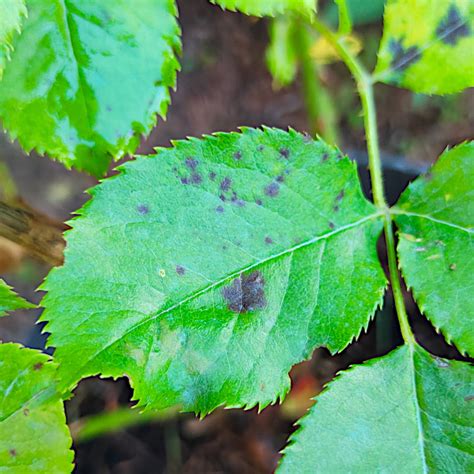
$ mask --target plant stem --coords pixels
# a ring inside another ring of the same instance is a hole
[[[355,79],[362,104],[367,145],[370,173],[374,203],[384,213],[384,231],[386,242],[390,280],[394,297],[396,310],[402,336],[406,343],[413,344],[415,340],[408,321],[397,263],[392,218],[385,198],[377,126],[377,120],[373,89],[373,78],[345,45],[344,38],[334,33],[316,18],[313,24],[318,31],[330,42],[346,65]]]
[[[67,226],[55,222],[38,212],[26,207],[13,206],[4,202],[0,201],[0,236],[5,238],[23,247],[32,255],[52,265],[61,265],[64,259],[63,254],[65,246],[65,242],[62,235],[63,231],[67,229]]]
[[[311,38],[304,21],[300,21],[297,25],[294,35],[294,39],[299,58],[301,69],[303,88],[303,92],[309,123],[309,132],[314,135],[319,133],[328,143],[335,144],[339,144],[339,136],[337,123],[338,119],[337,112],[332,99],[328,91],[321,85],[318,67],[310,54]]]

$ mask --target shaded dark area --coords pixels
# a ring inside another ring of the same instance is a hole
[[[340,354],[332,357],[326,349],[317,349],[311,360],[297,365],[291,372],[293,388],[283,405],[269,407],[262,411],[218,410],[202,421],[188,414],[127,429],[76,445],[76,472],[83,474],[115,473],[119,474],[182,473],[268,473],[273,471],[296,419],[303,415],[310,404],[310,400],[339,370],[389,351],[401,342],[392,296],[388,291],[383,309],[378,311],[367,332]],[[264,62],[267,40],[267,22],[220,10],[205,0],[179,1],[183,41],[182,69],[166,122],[161,121],[139,150],[143,154],[151,153],[156,145],[168,146],[170,140],[217,131],[235,130],[240,125],[253,126],[266,125],[303,131],[308,128],[300,82],[281,90],[274,90]],[[431,98],[386,86],[378,86],[377,93],[380,138],[382,147],[388,201],[393,204],[408,182],[427,168],[447,145],[453,145],[469,137],[474,119],[474,94],[472,90],[456,96]],[[29,204],[60,222],[68,219],[89,197],[82,192],[97,182],[84,174],[66,170],[59,164],[40,157],[24,158],[18,146],[8,143],[5,137],[0,137],[0,163],[6,163],[20,196]],[[351,80],[343,65],[336,64],[322,70],[322,81],[331,92],[340,111],[341,149],[359,163],[359,170],[366,195],[371,196],[360,107]],[[86,416],[114,410],[129,403],[131,390],[127,382],[92,379],[81,382],[73,398],[67,404],[68,419],[72,424]],[[41,295],[33,292],[48,271],[48,267],[24,256],[22,250],[0,241],[0,273],[24,295],[37,303]],[[224,294],[232,311],[245,312],[265,305],[264,280],[256,272],[236,279]],[[406,292],[407,307],[412,325],[420,343],[436,355],[459,359],[462,355],[453,347],[448,345],[419,312],[410,294]],[[37,348],[44,348],[45,338],[34,323],[37,312],[17,312],[14,318],[5,318],[0,328],[0,339],[18,341]],[[381,25],[369,25],[360,30],[366,46],[361,58],[373,63]],[[196,173],[197,162],[189,160],[186,164],[188,173],[183,184],[197,183],[201,176]],[[223,199],[233,200],[231,182],[224,180],[220,183]],[[268,198],[278,194],[279,182],[278,178],[263,191]],[[456,22],[455,11],[439,25],[444,31]],[[462,26],[445,37],[450,41],[463,32]],[[145,202],[137,207],[137,213],[147,214],[150,210]],[[409,51],[399,50],[398,61],[409,58]],[[379,255],[385,255],[382,238],[379,243]],[[178,265],[175,272],[182,276],[186,270]],[[289,150],[283,149],[279,151],[284,159]],[[273,239],[268,235],[264,241],[270,245]],[[223,206],[218,206],[215,212],[223,212]]]

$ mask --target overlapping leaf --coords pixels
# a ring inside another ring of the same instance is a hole
[[[211,2],[229,10],[242,12],[248,15],[259,16],[274,16],[289,11],[294,11],[309,17],[316,10],[316,0],[210,0]]]
[[[53,472],[60,474],[72,472],[73,453],[70,449],[72,441],[66,423],[62,400],[50,395],[55,382],[56,365],[49,361],[49,357],[35,350],[26,349],[16,344],[0,344],[0,464],[2,472],[22,473],[20,474]]]
[[[168,89],[174,85],[178,64],[174,53],[181,48],[174,0],[143,0],[138,3],[121,0],[104,0],[100,2],[85,2],[77,0],[28,0],[28,18],[24,21],[22,34],[13,41],[14,51],[0,83],[0,117],[11,136],[18,139],[25,150],[35,149],[65,163],[98,176],[105,172],[112,158],[117,158],[136,150],[142,134],[148,133],[156,121],[156,113],[165,116],[170,97]]]
[[[393,473],[462,472],[474,472],[473,436],[474,430],[474,369],[466,363],[441,359],[430,355],[419,346],[405,345],[387,355],[341,373],[318,398],[316,403],[301,421],[299,430],[292,436],[290,445],[286,448],[278,473],[377,472]]]
[[[474,142],[463,144],[443,153],[431,172],[412,183],[402,195],[396,207],[393,211],[399,228],[399,239],[398,250],[401,269],[408,286],[412,289],[419,307],[445,336],[448,341],[454,342],[461,351],[474,354],[474,307],[473,303],[474,285],[472,275],[474,258]]]
[[[0,3],[0,79],[2,78],[3,72],[7,61],[10,57],[12,47],[12,40],[15,33],[20,31],[21,24],[26,16],[27,12],[24,0],[3,0]]]
[[[437,0],[436,7],[431,1],[407,0],[389,0],[385,9],[384,32],[375,76],[381,81],[407,88],[417,92],[432,94],[443,94],[457,92],[474,85],[474,3],[470,0]]]
[[[5,316],[8,311],[12,311],[18,309],[23,309],[35,307],[33,305],[17,295],[1,278],[0,280],[0,317]]]
[[[180,404],[184,409],[207,413],[219,405],[236,406],[266,405],[285,395],[289,387],[288,372],[292,365],[308,357],[316,346],[325,345],[333,352],[341,350],[366,327],[383,294],[386,281],[376,255],[376,242],[381,229],[380,215],[361,193],[355,165],[333,148],[292,131],[244,129],[243,133],[220,134],[216,136],[177,142],[173,149],[160,149],[156,156],[140,158],[122,168],[122,175],[107,180],[93,190],[93,199],[80,212],[81,216],[72,222],[73,230],[67,234],[66,266],[52,271],[43,287],[49,292],[43,301],[47,326],[65,384],[72,384],[83,376],[99,373],[108,376],[129,376],[142,405],[158,408]]]

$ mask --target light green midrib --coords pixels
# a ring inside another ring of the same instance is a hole
[[[412,387],[414,399],[415,412],[418,435],[418,447],[420,454],[422,465],[422,469],[423,474],[428,474],[428,470],[426,461],[424,436],[424,432],[422,419],[420,405],[419,406],[418,387],[416,374],[416,370],[414,362],[414,354],[415,348],[413,344],[410,344],[408,348],[409,352],[411,377]]]
[[[435,223],[446,226],[472,234],[474,234],[474,228],[467,228],[454,223],[436,218],[428,214],[424,214],[407,211],[399,208],[391,208],[389,212],[393,215],[405,215],[411,217],[415,217],[424,219],[429,220]]]
[[[165,314],[166,314],[204,294],[245,272],[249,271],[259,266],[313,244],[319,241],[324,240],[350,229],[357,227],[371,220],[382,217],[384,213],[379,211],[363,218],[327,233],[313,238],[254,263],[238,270],[220,279],[193,293],[186,298],[174,304],[151,315],[147,318],[132,326],[119,336],[90,357],[81,366],[74,374],[74,378],[70,376],[65,384],[65,388],[70,384],[75,382],[75,376],[94,359],[114,344],[143,325],[152,321]]]
[[[86,99],[85,92],[83,84],[86,82],[84,78],[79,65],[78,56],[74,43],[70,23],[70,17],[68,4],[68,0],[57,0],[63,10],[64,16],[64,21],[71,51],[74,58],[78,83],[79,88],[83,103],[87,125],[89,133],[89,137],[93,142],[93,130],[89,113],[88,103]],[[69,157],[70,161],[74,161],[74,157]],[[94,155],[93,151],[91,151],[91,155]]]

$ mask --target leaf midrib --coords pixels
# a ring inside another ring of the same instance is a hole
[[[415,217],[432,221],[432,222],[466,232],[470,234],[474,234],[474,228],[467,228],[457,224],[451,222],[436,218],[428,214],[423,214],[414,212],[406,211],[402,209],[398,208],[390,208],[390,213],[394,215],[405,215],[409,217]]]
[[[234,272],[210,284],[191,294],[187,297],[177,302],[166,308],[162,309],[127,329],[124,333],[110,342],[86,360],[74,374],[74,377],[70,376],[67,382],[68,385],[75,380],[77,374],[93,360],[114,344],[143,325],[152,321],[163,315],[168,313],[185,304],[205,294],[215,288],[235,278],[241,274],[249,271],[259,266],[272,261],[306,247],[320,241],[328,239],[333,236],[359,226],[367,222],[383,216],[385,213],[380,211],[369,215],[355,222],[346,225],[325,234],[320,235],[294,246],[253,263]]]

